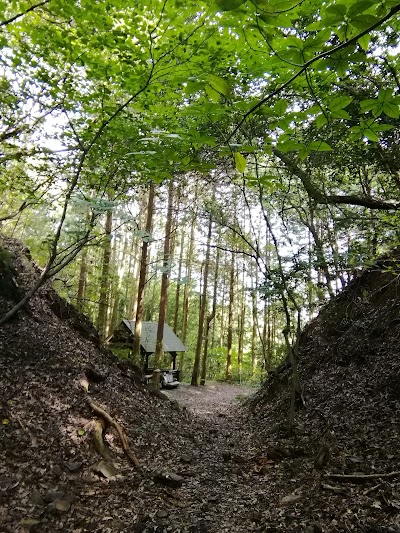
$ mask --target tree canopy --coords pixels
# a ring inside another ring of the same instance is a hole
[[[317,2],[313,0],[215,0],[211,1],[145,0],[134,3],[118,0],[70,2],[66,0],[14,0],[0,2],[0,115],[0,220],[8,232],[22,220],[42,217],[44,227],[37,230],[48,255],[41,251],[44,269],[40,284],[61,272],[91,243],[100,243],[104,250],[113,233],[110,229],[113,213],[122,227],[135,227],[141,238],[152,238],[129,211],[134,202],[140,206],[144,187],[151,181],[161,186],[176,183],[178,208],[201,216],[200,227],[192,231],[205,239],[202,224],[219,227],[209,246],[254,260],[262,276],[255,281],[271,301],[280,297],[286,316],[299,312],[307,298],[311,308],[320,288],[332,297],[337,284],[345,284],[345,273],[367,258],[398,244],[398,212],[400,205],[400,156],[398,150],[400,103],[398,16],[400,4],[392,0],[370,0]],[[226,268],[234,278],[234,263],[225,258]],[[303,291],[314,284],[317,288],[311,296]],[[310,242],[307,249],[301,242],[306,233]],[[189,199],[203,204],[193,210]],[[109,262],[118,251],[107,250]],[[202,183],[194,194],[194,182]]]

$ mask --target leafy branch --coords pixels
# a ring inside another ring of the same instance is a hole
[[[3,27],[14,22],[15,21],[38,8],[50,3],[51,0],[45,0],[41,2],[32,6],[23,12],[19,13],[8,19],[2,22],[0,22],[0,27]]]
[[[303,64],[301,68],[294,74],[290,78],[290,79],[283,83],[272,92],[263,98],[248,111],[247,111],[239,122],[225,140],[227,144],[230,140],[242,126],[249,116],[273,98],[281,93],[285,88],[289,86],[309,68],[313,64],[317,61],[330,56],[335,53],[345,49],[350,46],[357,43],[360,38],[374,30],[380,26],[385,22],[391,19],[394,15],[400,11],[400,3],[391,9],[386,15],[352,38],[338,45],[318,54]]]
[[[277,149],[272,150],[276,156],[284,163],[288,170],[297,176],[303,184],[304,188],[311,199],[317,204],[336,204],[357,205],[359,206],[377,210],[396,210],[400,209],[400,201],[392,200],[385,200],[374,198],[369,196],[347,195],[327,195],[315,186],[309,174],[296,164],[296,162]]]

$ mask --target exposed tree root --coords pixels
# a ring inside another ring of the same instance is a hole
[[[355,482],[360,481],[360,482],[365,481],[377,479],[387,479],[396,477],[400,476],[400,471],[392,471],[394,472],[387,473],[365,474],[348,474],[346,475],[342,474],[338,474],[328,473],[324,476],[334,479],[340,480],[345,482],[348,481],[348,482],[355,481]]]
[[[119,424],[102,408],[97,405],[88,397],[87,401],[92,410],[106,422],[110,426],[116,430],[120,439],[123,451],[133,465],[137,467],[139,466],[139,462],[137,458],[130,448],[128,442],[127,438]],[[104,444],[103,436],[105,428],[100,424],[96,424],[94,434],[95,446],[98,446],[97,451],[105,458],[106,458],[103,453],[108,453],[108,459],[110,458],[109,453]]]
[[[107,429],[105,420],[99,420],[98,419],[90,421],[90,431],[92,435],[93,444],[96,451],[100,456],[104,459],[109,462],[113,461],[109,448],[105,445],[104,440],[104,434]]]

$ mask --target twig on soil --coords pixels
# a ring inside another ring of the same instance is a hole
[[[31,443],[32,447],[36,448],[38,446],[36,437],[32,434],[32,433],[22,422],[18,416],[17,415],[16,419],[20,426],[23,431],[28,434],[31,439]]]
[[[89,398],[87,400],[89,405],[94,412],[101,417],[111,426],[116,430],[119,436],[122,446],[122,448],[125,454],[134,466],[139,467],[139,462],[135,455],[130,448],[128,442],[127,438],[122,429],[120,425],[102,408],[97,405]]]
[[[378,483],[378,484],[368,489],[363,492],[363,496],[364,494],[365,496],[370,494],[376,490],[384,484],[382,483]]]
[[[346,493],[346,489],[341,488],[343,487],[338,487],[323,483],[322,483],[321,487],[326,490],[328,490],[338,494],[344,494]]]
[[[366,481],[376,479],[384,478],[386,479],[395,477],[400,476],[400,471],[396,471],[388,473],[366,474],[342,474],[326,473],[325,476],[334,479],[341,480],[345,482],[347,481],[351,482],[352,481]]]

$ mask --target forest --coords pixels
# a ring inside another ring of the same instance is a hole
[[[183,387],[222,383],[259,389],[251,409],[262,426],[264,418],[284,413],[288,436],[296,434],[297,410],[307,407],[305,382],[321,361],[338,361],[338,367],[368,360],[369,345],[378,351],[387,345],[375,322],[360,322],[397,298],[400,191],[400,38],[399,3],[394,0],[139,0],[130,3],[123,0],[0,0],[0,343],[8,391],[17,389],[12,364],[36,384],[28,353],[49,362],[50,353],[58,354],[48,367],[71,381],[75,345],[83,367],[94,365],[91,376],[118,375],[105,354],[110,346],[126,374],[145,397],[146,410],[167,409],[155,391],[145,391],[131,372],[142,364],[139,341],[142,321],[158,323],[155,368],[170,362],[162,347],[162,324],[168,324],[187,348],[177,360]],[[293,525],[272,517],[270,530],[257,525],[215,526],[216,531],[398,531],[400,520],[383,529],[367,529],[368,522],[303,522],[293,515]],[[327,443],[335,432],[322,408],[310,422],[306,415],[303,430],[320,434],[315,450],[325,467]],[[112,347],[112,338],[124,319],[136,321],[136,341],[128,351]],[[283,403],[266,414],[270,391],[286,382]],[[17,531],[56,531],[55,525],[36,517]],[[12,431],[11,392],[4,393],[3,431]],[[71,521],[68,531],[132,531],[121,526],[91,528]],[[397,307],[392,307],[390,325],[383,312],[379,319],[388,336],[394,335]],[[66,329],[65,320],[97,346],[87,349]],[[215,531],[180,525],[164,531]],[[146,437],[158,440],[158,422],[154,422]],[[19,431],[33,437],[19,413]],[[393,293],[377,302],[376,293],[385,293],[387,285]],[[393,376],[400,376],[396,363],[387,361]],[[14,522],[4,521],[4,531],[16,531]],[[113,411],[129,409],[116,398]],[[89,399],[89,407],[102,418],[99,408]],[[343,343],[337,334],[354,333]],[[398,408],[397,399],[381,408]],[[79,428],[81,441],[91,431]],[[327,356],[340,346],[341,355]],[[313,342],[307,328],[316,330]],[[323,419],[323,428],[311,425]],[[65,365],[58,359],[65,350]],[[0,496],[0,531],[3,516]]]

